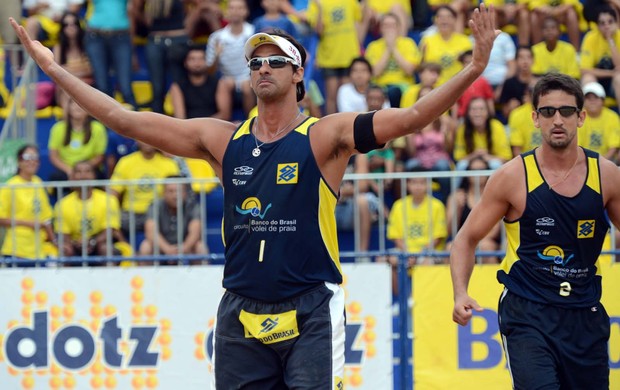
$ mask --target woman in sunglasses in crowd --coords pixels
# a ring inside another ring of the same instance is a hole
[[[37,184],[41,185],[42,181],[36,174],[40,166],[39,151],[36,146],[27,144],[17,151],[17,173],[7,181],[5,186],[0,189],[0,226],[7,228],[1,251],[2,256],[23,260],[12,263],[17,266],[32,266],[36,263],[22,261],[27,260],[44,259],[49,253],[50,246],[46,242],[56,243],[56,239],[52,227],[52,209],[44,186],[36,187]]]
[[[453,105],[458,97],[485,69],[496,34],[494,12],[482,5],[473,14],[470,27],[476,41],[472,63],[440,87],[407,108],[382,110],[365,113],[340,113],[320,118],[306,117],[297,106],[305,95],[304,78],[305,49],[293,38],[279,34],[258,33],[249,38],[244,46],[252,87],[258,99],[258,115],[238,125],[213,118],[176,119],[151,112],[128,111],[115,101],[72,76],[56,63],[47,49],[30,39],[24,29],[11,21],[26,49],[42,69],[90,113],[111,129],[176,155],[207,160],[214,169],[225,189],[223,227],[226,248],[223,286],[226,290],[219,307],[214,334],[214,372],[216,388],[262,388],[330,389],[343,387],[345,337],[344,296],[336,233],[335,210],[338,192],[348,161],[352,155],[380,148],[387,142],[425,126]]]
[[[508,242],[507,252],[497,278],[505,287],[500,300],[498,314],[503,343],[515,389],[551,388],[590,389],[609,389],[609,361],[607,344],[610,334],[610,320],[601,304],[601,278],[597,262],[610,221],[620,227],[620,172],[614,163],[594,152],[578,146],[577,129],[583,125],[586,114],[583,110],[584,97],[580,83],[567,75],[550,73],[540,79],[533,89],[533,123],[541,132],[543,141],[541,146],[516,157],[496,171],[487,182],[481,201],[474,208],[455,238],[451,253],[451,267],[455,301],[453,315],[454,321],[464,326],[471,320],[474,311],[482,311],[480,305],[468,295],[468,285],[475,261],[475,248],[499,220],[503,218]]]

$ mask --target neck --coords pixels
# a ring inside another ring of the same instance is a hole
[[[72,131],[82,131],[84,128],[84,121],[81,120],[71,119],[70,120],[72,127]]]
[[[22,170],[22,171],[19,172],[18,175],[19,176],[25,180],[27,181],[31,181],[34,175],[35,174],[27,173]]]
[[[206,80],[207,76],[205,74],[201,73],[199,74],[188,74],[188,79],[192,85],[199,85],[203,84]]]
[[[578,161],[580,154],[580,147],[569,147],[562,149],[555,149],[546,145],[543,145],[537,150],[536,155],[538,160],[542,168],[546,168],[555,171],[564,171],[571,168]]]
[[[554,41],[550,41],[546,42],[546,47],[548,51],[552,51],[556,48],[557,44],[557,40],[552,40]]]

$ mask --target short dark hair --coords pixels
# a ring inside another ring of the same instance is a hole
[[[618,17],[616,12],[614,8],[608,4],[607,3],[603,3],[603,4],[597,7],[596,10],[596,22],[598,22],[598,18],[599,18],[601,14],[608,14],[612,16],[613,20],[617,22],[618,21]]]
[[[567,75],[558,73],[547,73],[538,81],[534,87],[532,99],[533,108],[537,110],[540,97],[545,95],[553,91],[562,91],[575,97],[578,110],[582,110],[584,102],[584,95],[580,83],[575,79]]]
[[[361,63],[367,66],[368,69],[371,74],[372,72],[372,66],[368,60],[365,57],[361,56],[353,59],[348,69],[348,74],[350,75],[352,71],[353,66],[357,63]]]
[[[273,29],[272,32],[268,32],[268,34],[282,37],[289,41],[299,52],[301,57],[301,67],[304,67],[307,56],[306,51],[302,44],[298,42],[295,38],[280,29]],[[302,101],[305,95],[305,90],[304,79],[296,84],[296,98],[297,102]],[[296,71],[296,65],[293,65],[293,66]]]

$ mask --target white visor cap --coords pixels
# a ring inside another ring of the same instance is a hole
[[[255,49],[264,44],[272,44],[277,46],[284,52],[286,56],[290,58],[294,61],[294,65],[301,67],[301,55],[297,48],[290,42],[286,39],[282,37],[265,33],[257,33],[250,37],[246,42],[244,48],[245,56],[247,60],[251,59]]]

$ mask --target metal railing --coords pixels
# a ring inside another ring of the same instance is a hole
[[[6,118],[2,127],[0,134],[0,148],[3,145],[5,140],[21,140],[31,143],[35,142],[36,136],[36,120],[35,113],[37,109],[36,104],[36,92],[39,73],[38,67],[32,58],[25,54],[23,47],[20,45],[2,45],[0,48],[5,53],[4,58],[8,59],[10,66],[10,74],[9,78],[12,83],[8,86],[11,93],[4,109]],[[23,62],[23,67],[20,68],[20,62]]]

